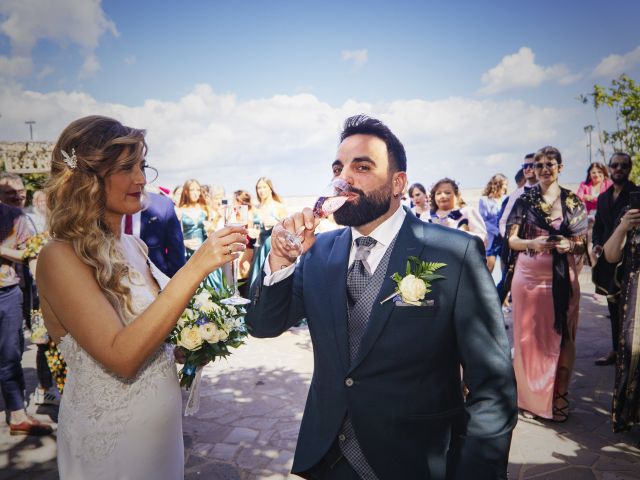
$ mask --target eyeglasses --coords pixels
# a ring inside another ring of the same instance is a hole
[[[627,170],[631,168],[631,164],[626,162],[622,163],[614,162],[609,164],[609,168],[613,170],[617,169],[619,168],[623,170]]]
[[[528,169],[534,168],[534,163],[524,163],[523,162],[522,167],[523,170]]]
[[[558,163],[552,162],[540,162],[534,164],[534,168],[537,170],[542,170],[545,166],[548,170],[552,170],[553,168],[558,166]]]
[[[153,167],[146,164],[144,164],[143,167],[143,172],[147,183],[151,183],[155,181],[158,177],[158,173],[157,169]]]

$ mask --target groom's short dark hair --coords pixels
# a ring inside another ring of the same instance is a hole
[[[347,137],[358,134],[372,135],[379,138],[386,143],[389,161],[389,167],[390,171],[406,171],[407,163],[405,150],[402,144],[386,125],[379,120],[365,115],[355,115],[346,119],[340,137],[340,142],[344,141]]]

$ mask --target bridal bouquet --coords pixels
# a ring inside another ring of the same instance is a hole
[[[189,415],[196,413],[199,407],[199,387],[202,369],[206,363],[214,361],[218,358],[224,358],[231,354],[229,348],[236,348],[243,344],[248,332],[244,323],[245,310],[241,307],[222,304],[221,299],[231,296],[231,292],[224,284],[222,290],[218,292],[212,288],[204,286],[199,287],[168,338],[168,343],[176,345],[178,350],[184,356],[185,362],[179,373],[180,385],[191,391],[184,414]]]

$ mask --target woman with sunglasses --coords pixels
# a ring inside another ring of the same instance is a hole
[[[583,202],[572,192],[559,186],[558,177],[562,167],[562,156],[555,147],[544,147],[534,155],[534,166],[538,183],[517,200],[507,220],[508,254],[508,271],[512,274],[507,277],[512,292],[514,332],[514,368],[517,380],[518,405],[528,417],[537,416],[559,422],[567,421],[569,412],[568,386],[575,358],[575,338],[578,319],[580,291],[578,276],[582,256],[586,251],[587,214]]]

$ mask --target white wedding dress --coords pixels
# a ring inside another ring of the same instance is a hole
[[[67,333],[59,342],[59,348],[67,363],[68,375],[60,407],[57,439],[59,472],[61,480],[175,480],[184,478],[184,456],[181,409],[181,394],[171,347],[164,345],[146,362],[134,379],[125,380],[107,371],[76,343],[75,339]],[[137,271],[129,283],[134,310],[140,314],[156,297]],[[122,235],[121,244],[128,260],[134,254],[147,261],[141,248],[134,237]],[[152,276],[162,289],[169,279],[149,261]],[[134,318],[126,318],[125,322],[130,322]],[[132,266],[137,262],[129,260]]]

